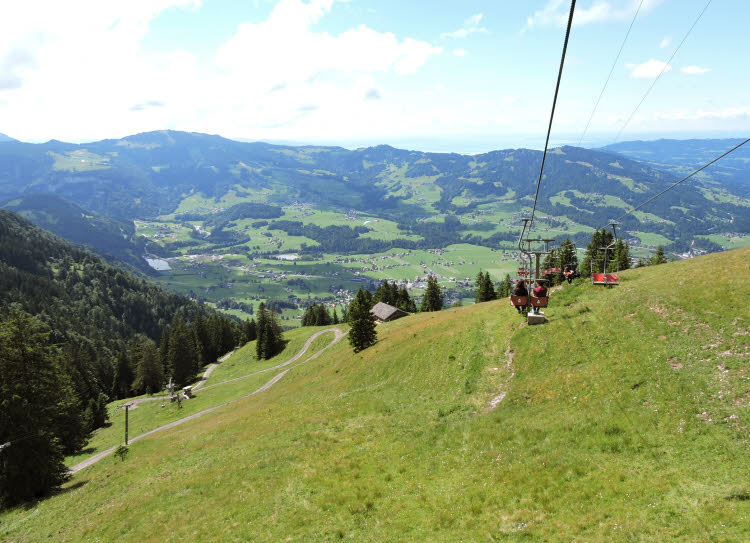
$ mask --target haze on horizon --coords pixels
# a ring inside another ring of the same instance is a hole
[[[569,4],[562,0],[508,3],[471,1],[439,5],[422,0],[406,3],[389,0],[263,0],[242,3],[226,0],[34,1],[6,3],[0,8],[0,132],[23,141],[41,142],[53,139],[84,142],[164,129],[211,133],[234,139],[357,147],[382,143],[419,150],[472,153],[507,147],[539,148],[543,145]],[[707,0],[645,0],[583,145],[609,144],[662,67],[665,73],[619,140],[740,136],[750,131],[750,100],[745,90],[750,76],[743,68],[750,38],[743,25],[750,15],[750,3],[712,2],[669,65],[663,66],[703,8]],[[551,143],[577,143],[640,0],[583,0],[577,5]]]

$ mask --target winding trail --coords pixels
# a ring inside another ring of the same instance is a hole
[[[128,440],[131,444],[155,433],[170,429],[208,414],[220,408],[253,396],[269,389],[288,373],[292,368],[288,368],[275,376],[256,390],[240,397],[206,409],[139,435]],[[287,361],[278,365],[243,376],[209,386],[204,387],[203,390],[219,385],[240,380],[254,375],[279,369],[288,366],[303,357],[315,339],[325,333],[332,332],[336,335],[333,340],[319,351],[303,361],[295,367],[315,359],[325,351],[339,342],[346,334],[340,328],[329,328],[312,334],[298,353]],[[69,473],[74,474],[98,462],[113,453],[116,447],[113,446],[71,467]],[[229,357],[233,353],[229,353],[206,371],[201,381],[203,384],[207,380],[214,368]],[[142,398],[141,401],[149,401],[163,398]]]
[[[213,372],[219,365],[227,360],[237,350],[235,349],[226,354],[216,362],[210,365],[196,384],[192,388],[193,392],[204,387],[203,386]],[[140,403],[159,400],[164,401],[170,398],[166,394],[162,393],[163,394],[135,399],[128,402],[131,410],[136,409]]]

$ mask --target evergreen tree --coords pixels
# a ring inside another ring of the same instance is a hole
[[[513,287],[511,279],[509,274],[506,274],[498,289],[498,298],[505,298],[509,297],[512,293]]]
[[[339,324],[339,320],[337,312],[335,307],[334,306],[333,315],[333,324],[335,325]]]
[[[199,352],[201,361],[205,364],[210,363],[216,360],[216,350],[214,347],[214,338],[211,337],[209,323],[204,319],[202,315],[198,314],[193,322],[193,329],[195,338],[195,342]]]
[[[629,255],[630,248],[628,243],[619,239],[615,244],[612,270],[618,270],[622,271],[630,268],[630,253]]]
[[[402,286],[398,292],[398,298],[397,307],[407,312],[414,313],[417,311],[416,305],[414,301],[409,294],[405,286]]]
[[[355,298],[350,304],[346,314],[347,314],[351,328],[348,335],[350,343],[355,353],[363,350],[374,344],[377,341],[376,322],[375,316],[370,311],[371,307],[367,298],[366,291],[360,288]]]
[[[255,320],[247,318],[244,324],[244,333],[245,343],[253,341],[257,338],[257,333]]]
[[[130,360],[124,351],[121,351],[117,358],[115,368],[112,390],[112,396],[116,399],[121,399],[129,396],[133,379],[133,375],[130,364]]]
[[[495,291],[493,282],[489,274],[489,272],[485,272],[483,285],[484,291],[484,296],[487,301],[495,300],[497,299],[497,295]]]
[[[476,293],[475,298],[476,303],[480,303],[497,299],[497,295],[494,289],[494,286],[488,272],[482,273],[480,269],[475,284]]]
[[[659,245],[657,248],[656,252],[651,258],[650,264],[657,265],[667,263],[667,260],[663,246]]]
[[[283,338],[281,328],[274,313],[264,307],[258,309],[258,325],[257,327],[258,337],[256,345],[256,355],[258,359],[270,359],[278,353],[283,344]]]
[[[438,284],[435,276],[429,276],[427,287],[420,309],[423,312],[440,311],[443,306],[443,297],[441,289]]]
[[[610,245],[613,241],[613,236],[612,232],[605,229],[593,231],[591,242],[587,246],[582,263],[580,268],[582,273],[586,274],[593,273],[604,273],[604,251],[601,249]],[[614,253],[610,250],[609,257],[611,259]]]
[[[159,345],[159,355],[163,370],[163,374],[166,378],[173,376],[173,369],[169,366],[168,361],[169,337],[169,328],[165,326],[162,333]]]
[[[567,268],[574,270],[578,268],[578,259],[574,243],[567,237],[561,244],[557,251],[559,266],[563,271]]]
[[[153,342],[149,340],[145,340],[142,344],[140,350],[140,355],[136,369],[136,373],[133,388],[134,391],[144,392],[150,395],[161,390],[164,380],[162,363],[160,363],[158,350]]]
[[[256,358],[259,360],[266,358],[264,355],[265,335],[267,328],[268,311],[265,308],[265,304],[261,302],[257,313],[258,317],[256,329],[257,330],[256,353]]]
[[[61,369],[56,351],[49,343],[48,333],[26,314],[11,308],[6,318],[0,320],[0,426],[0,444],[6,444],[0,451],[0,508],[41,496],[66,480],[68,471],[63,461],[66,453],[73,453],[84,444],[87,432],[81,409],[70,382]]]
[[[366,303],[368,306],[368,311],[374,307],[375,303],[373,295],[369,290],[364,289],[363,291],[364,299]]]
[[[173,369],[174,373],[173,377],[176,384],[182,386],[187,385],[190,380],[194,377],[198,369],[198,355],[194,341],[194,333],[179,316],[176,316],[171,323],[170,337],[168,355],[168,364]]]

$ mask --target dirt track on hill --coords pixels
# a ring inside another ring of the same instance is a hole
[[[131,438],[128,442],[133,443],[150,435],[170,429],[210,413],[220,408],[255,395],[269,389],[293,368],[288,368],[275,376],[259,388],[248,394],[188,416]],[[233,382],[258,374],[275,370],[288,366],[303,357],[315,339],[325,333],[334,332],[335,337],[328,345],[299,364],[310,361],[320,356],[323,352],[339,342],[346,335],[340,328],[330,328],[314,333],[306,342],[299,352],[289,360],[278,365],[243,376],[209,386],[204,387],[203,390],[226,383]],[[74,474],[98,462],[113,453],[116,447],[113,446],[71,467],[69,473]],[[201,382],[205,382],[218,363],[207,370],[203,377]],[[148,401],[165,398],[142,398],[141,401]],[[224,361],[232,353],[230,353],[218,362]]]

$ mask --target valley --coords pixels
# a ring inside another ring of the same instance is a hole
[[[4,206],[72,241],[139,269],[167,288],[205,302],[239,318],[248,318],[261,302],[273,304],[285,327],[295,326],[306,303],[323,302],[342,310],[360,285],[374,288],[380,280],[400,281],[419,300],[427,273],[436,275],[447,296],[448,305],[473,299],[472,284],[479,270],[488,271],[497,282],[518,269],[515,250],[522,217],[530,213],[540,152],[522,149],[498,151],[472,156],[402,150],[384,145],[354,150],[332,147],[295,147],[240,142],[204,134],[162,131],[79,145],[56,142],[38,145],[10,141],[0,144],[0,157],[6,169],[0,172],[0,199],[6,198]],[[623,152],[640,159],[647,157],[624,144],[604,151],[562,146],[550,152],[536,227],[541,235],[561,241],[570,236],[581,252],[594,230],[669,183],[681,172],[665,163],[666,150],[648,165],[611,152]],[[741,246],[750,242],[750,200],[744,196],[741,176],[726,188],[705,177],[675,189],[668,204],[660,201],[627,217],[620,228],[634,258],[649,256],[659,244],[676,257]],[[673,150],[675,165],[686,159]]]

